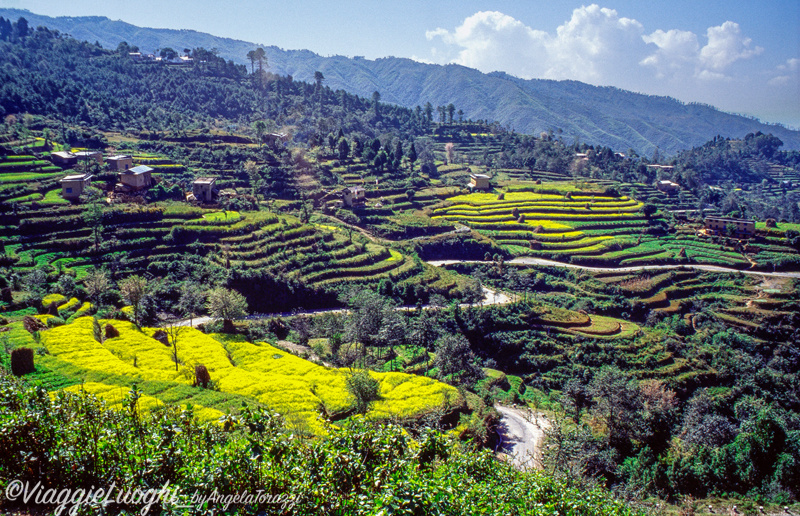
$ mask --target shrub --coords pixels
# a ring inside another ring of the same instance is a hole
[[[289,328],[283,320],[279,316],[278,318],[270,319],[268,324],[268,328],[271,333],[275,335],[279,339],[284,339],[288,336],[289,332]]]
[[[205,365],[200,364],[195,367],[195,386],[200,386],[206,389],[211,381],[209,372]]]
[[[39,319],[28,315],[23,317],[23,325],[26,331],[32,334],[40,330],[46,329],[46,325],[42,323]]]
[[[62,318],[57,316],[53,316],[48,318],[46,324],[48,328],[51,328],[64,325],[66,321]]]
[[[11,351],[11,367],[12,373],[16,376],[21,376],[35,371],[34,362],[34,351],[29,348],[19,348]]]
[[[111,324],[107,323],[104,330],[105,332],[105,338],[107,339],[119,337],[120,335],[119,331]]]
[[[169,346],[168,336],[166,332],[166,331],[159,329],[153,334],[153,338],[166,346]]]
[[[379,393],[380,385],[378,381],[370,376],[368,372],[364,371],[358,371],[349,376],[346,381],[346,385],[348,392],[352,395],[355,400],[356,408],[359,413],[365,413],[371,402],[379,398]]]

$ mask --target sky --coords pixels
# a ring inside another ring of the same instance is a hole
[[[187,29],[289,49],[307,49],[322,55],[364,56],[369,59],[390,56],[405,57],[436,64],[456,63],[486,72],[501,71],[526,79],[576,80],[602,86],[613,86],[647,94],[672,96],[685,102],[699,102],[800,130],[800,0],[610,0],[585,3],[573,0],[437,0],[397,0],[390,2],[371,0],[295,0],[291,2],[268,0],[122,0],[0,0],[0,7],[14,7],[49,16],[77,16],[98,15],[144,27]]]

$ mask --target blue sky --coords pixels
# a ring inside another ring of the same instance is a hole
[[[188,29],[290,49],[308,49],[323,55],[364,56],[371,59],[387,56],[407,57],[431,63],[458,63],[488,72],[499,70],[524,78],[572,79],[599,85],[609,85],[650,94],[672,96],[684,101],[709,103],[725,110],[800,128],[800,0],[611,0],[588,3],[559,0],[436,1],[418,0],[383,2],[367,0],[297,0],[293,2],[266,0],[169,0],[105,1],[85,0],[0,0],[1,7],[15,7],[50,16],[100,15],[142,26]]]

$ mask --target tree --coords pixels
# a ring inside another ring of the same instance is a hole
[[[466,338],[460,334],[447,334],[438,339],[435,346],[435,355],[434,364],[438,369],[439,379],[448,379],[458,385],[470,386],[483,377],[483,371],[475,364],[476,358]]]
[[[604,366],[594,377],[588,387],[588,392],[592,397],[594,404],[592,410],[596,417],[603,421],[608,431],[608,445],[619,445],[623,440],[631,437],[637,430],[637,426],[641,424],[641,419],[637,416],[641,405],[639,388],[635,381],[628,378],[626,374],[616,367],[610,366]]]
[[[254,125],[254,127],[259,143],[259,145],[263,145],[263,136],[266,130],[266,123],[262,120],[257,120]]]
[[[449,123],[453,124],[453,117],[455,112],[455,108],[454,104],[451,103],[447,105],[446,110],[448,115],[449,121]]]
[[[315,81],[316,89],[318,93],[320,92],[322,88],[322,84],[325,78],[321,71],[315,71],[314,76]]]
[[[654,205],[649,203],[645,203],[642,207],[641,210],[644,215],[649,218],[650,217],[656,212],[658,208]]]
[[[255,52],[256,51],[252,50],[247,53],[247,58],[250,60],[251,64],[251,73],[255,73],[255,63],[256,59]]]
[[[205,294],[195,282],[189,281],[182,283],[180,297],[178,301],[177,307],[182,316],[189,316],[190,322],[192,326],[192,320],[204,307],[206,300]]]
[[[346,294],[346,302],[351,308],[344,329],[345,337],[347,341],[356,345],[361,344],[360,358],[364,358],[366,347],[371,346],[391,346],[401,342],[404,337],[405,331],[404,321],[397,314],[396,307],[392,301],[370,290],[354,290]]]
[[[416,150],[414,142],[412,142],[410,148],[409,153],[408,155],[411,168],[411,172],[413,173],[413,168],[418,156]]]
[[[211,316],[215,318],[223,319],[224,323],[224,327],[226,331],[232,331],[233,327],[232,320],[244,317],[247,313],[247,301],[239,292],[222,287],[218,287],[211,290],[208,294],[207,303],[207,307]]]
[[[372,95],[373,107],[375,115],[376,118],[380,118],[381,114],[380,115],[379,104],[381,97],[380,93],[378,91],[374,91]]]
[[[108,273],[103,269],[98,269],[94,268],[88,272],[83,281],[85,290],[90,299],[94,302],[96,306],[99,306],[102,298],[102,295],[106,293],[110,287],[111,283]]]
[[[159,55],[164,59],[168,61],[171,61],[177,57],[177,52],[173,49],[169,47],[168,47],[161,49]]]
[[[99,241],[104,228],[102,223],[103,221],[104,211],[99,204],[95,202],[89,205],[82,215],[83,220],[89,228],[91,228],[94,237],[95,251],[96,253],[99,249]]]
[[[429,125],[432,121],[433,113],[433,107],[431,103],[427,102],[424,107],[424,111],[426,119]]]
[[[264,71],[264,68],[266,68],[268,63],[267,58],[267,54],[262,47],[258,47],[255,54],[256,60],[258,64],[258,70],[259,74]]]
[[[350,146],[347,141],[344,137],[340,137],[338,141],[337,147],[337,151],[339,159],[343,160],[347,159],[350,149]]]
[[[348,391],[354,398],[357,412],[362,414],[366,413],[370,403],[375,400],[379,399],[379,389],[380,385],[378,381],[371,376],[368,371],[361,370],[352,373],[346,380],[346,387]]]
[[[187,327],[176,323],[175,321],[172,321],[163,328],[167,336],[167,342],[172,350],[172,357],[175,364],[176,373],[179,371],[178,344],[181,337]]]
[[[141,302],[147,294],[148,283],[146,279],[138,275],[134,275],[126,278],[119,282],[120,293],[124,299],[132,305],[134,309],[134,321],[137,326],[139,325],[139,315]]]

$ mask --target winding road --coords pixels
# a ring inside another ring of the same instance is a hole
[[[770,272],[729,268],[719,266],[698,264],[647,265],[624,267],[598,267],[567,263],[532,257],[516,257],[503,263],[560,267],[599,272],[633,272],[647,270],[692,269],[712,272],[737,273],[770,277],[800,278],[800,272]],[[460,263],[491,263],[479,260],[432,260],[426,262],[435,266],[450,265]]]
[[[526,410],[500,405],[495,405],[495,409],[501,414],[501,423],[498,430],[502,441],[497,449],[510,458],[513,465],[519,469],[542,469],[542,446],[546,431],[550,426],[549,421],[541,414]]]

